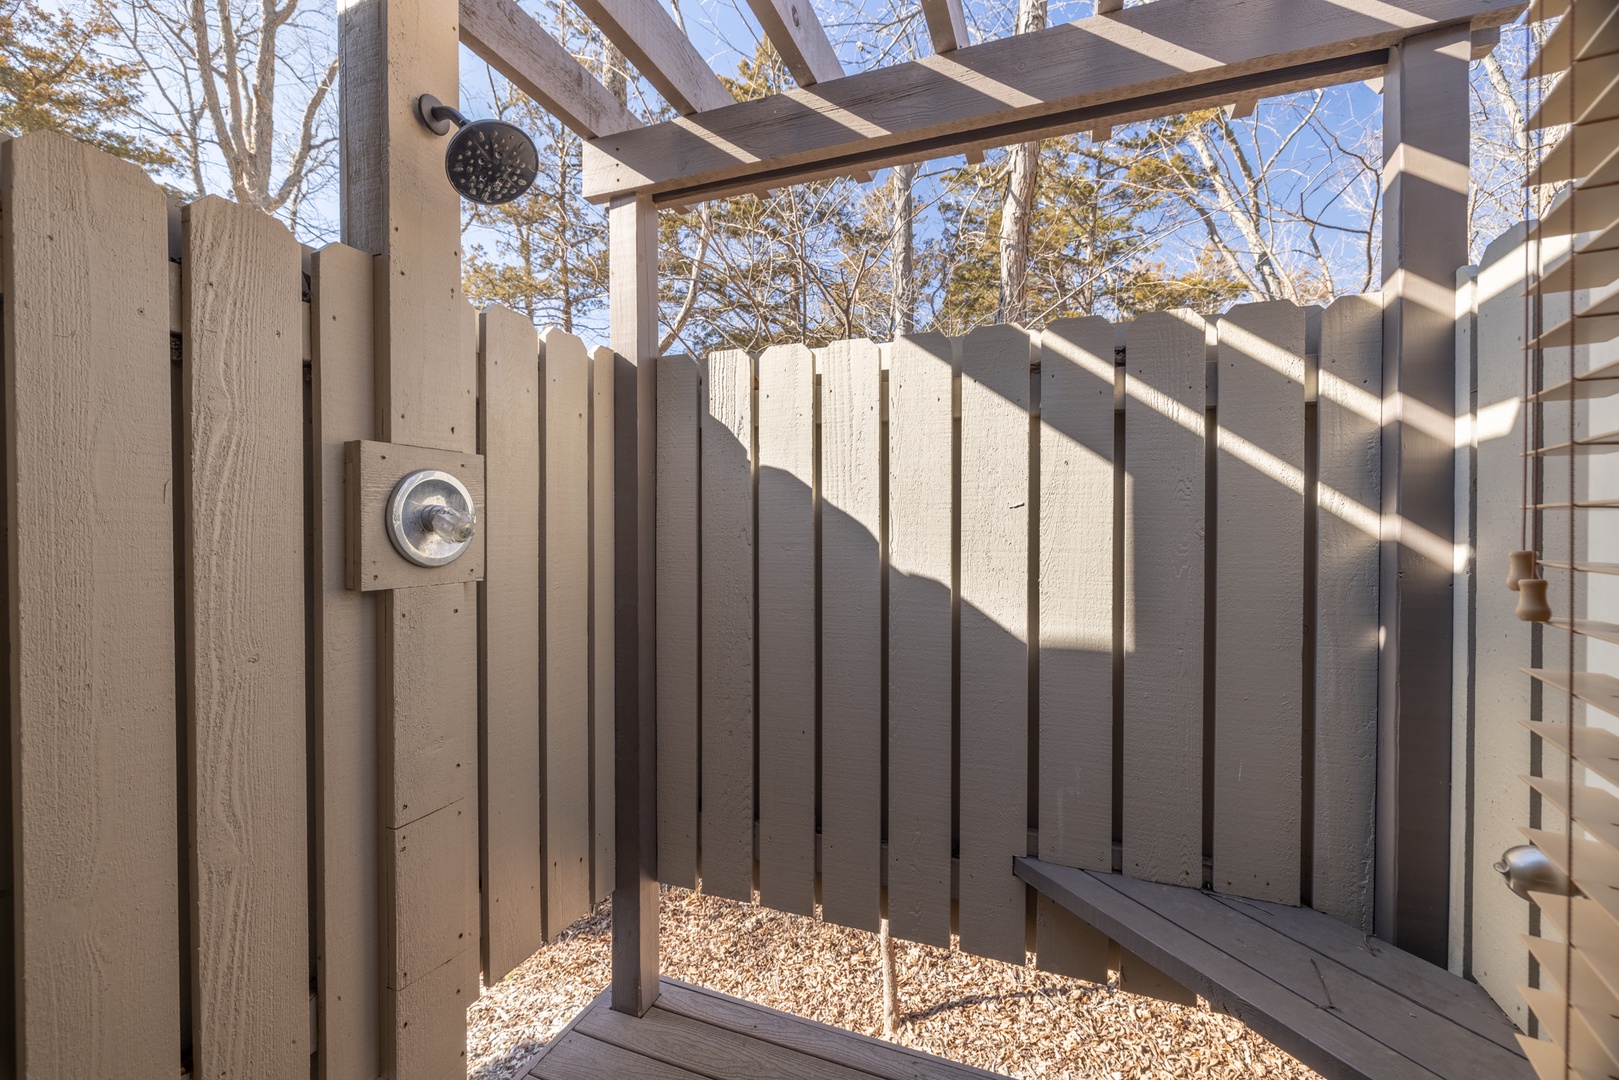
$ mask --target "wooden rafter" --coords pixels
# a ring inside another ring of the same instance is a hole
[[[770,41],[782,57],[799,86],[805,87],[843,77],[844,70],[814,10],[811,0],[749,0],[750,6]]]
[[[654,194],[660,202],[705,198],[954,153],[1227,104],[1244,95],[1265,96],[1381,75],[1391,46],[1420,33],[1457,25],[1481,29],[1510,22],[1522,9],[1521,0],[1160,0],[1118,12],[875,70],[586,143],[584,194],[593,201],[633,192]]]
[[[641,121],[622,104],[547,31],[512,0],[460,0],[460,39],[477,55],[584,138],[591,139],[641,126]]]
[[[935,53],[948,53],[968,44],[969,40],[961,0],[921,0],[921,6]]]
[[[733,98],[694,46],[658,0],[579,0],[579,7],[593,20],[605,35],[680,114],[689,115],[734,104]]]

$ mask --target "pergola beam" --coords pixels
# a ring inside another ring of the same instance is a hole
[[[658,0],[579,0],[578,6],[673,107],[684,116],[734,105],[735,101],[695,47]]]
[[[750,7],[759,21],[767,37],[780,54],[799,86],[806,87],[844,77],[845,72],[812,5],[811,0],[749,0]]]
[[[594,75],[513,0],[460,0],[460,40],[504,77],[586,140],[642,126],[641,121],[610,93]]]
[[[1389,47],[1415,35],[1450,26],[1492,27],[1511,21],[1523,7],[1519,0],[1159,0],[1118,12],[883,68],[586,143],[584,192],[594,202],[629,193],[653,194],[659,203],[708,197],[1017,142],[1039,137],[1230,103],[1246,93],[1262,96],[1373,77],[1386,65]]]

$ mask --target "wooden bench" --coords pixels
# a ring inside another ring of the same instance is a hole
[[[1309,908],[1252,901],[1023,858],[1015,861],[1016,874],[1041,894],[1332,1080],[1529,1080],[1534,1074],[1517,1043],[1515,1028],[1479,986]]]

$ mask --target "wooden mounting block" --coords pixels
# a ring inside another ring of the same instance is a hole
[[[374,591],[484,580],[486,515],[485,497],[485,464],[483,455],[365,440],[345,444],[345,471],[347,518],[345,523],[346,585],[350,590]],[[422,567],[409,562],[393,547],[386,526],[386,505],[395,486],[406,474],[425,469],[438,469],[458,477],[471,493],[478,520],[477,531],[466,551],[453,562],[437,567]]]

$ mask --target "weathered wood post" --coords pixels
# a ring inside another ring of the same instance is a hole
[[[659,993],[656,777],[656,676],[655,541],[656,359],[658,348],[658,215],[649,196],[629,196],[610,204],[610,330],[614,361],[614,458],[616,715],[615,754],[616,849],[613,906],[612,1009],[643,1016]]]
[[[465,1010],[478,994],[479,930],[477,911],[477,590],[471,581],[384,591],[378,607],[378,758],[381,1027],[381,1071],[388,1080],[441,1080],[465,1074]],[[476,344],[474,316],[461,291],[460,202],[444,178],[444,143],[418,122],[415,100],[427,92],[452,105],[457,100],[459,32],[457,0],[342,0],[339,17],[343,242],[375,255],[376,439],[463,454],[476,452]]]
[[[1468,258],[1470,32],[1465,25],[1414,37],[1391,49],[1384,87],[1384,346],[1383,547],[1380,579],[1381,635],[1374,927],[1377,935],[1442,966],[1445,962],[1448,930],[1450,723],[1451,719],[1455,272]]]

